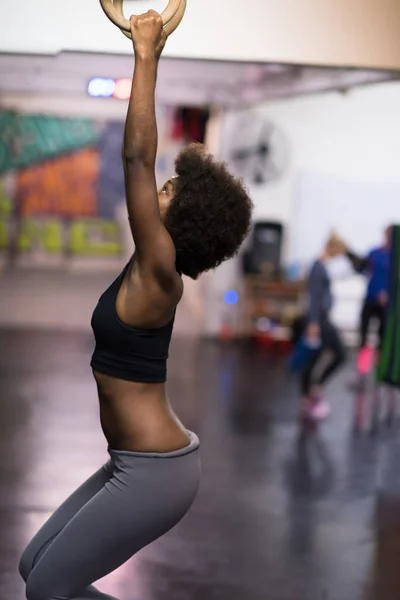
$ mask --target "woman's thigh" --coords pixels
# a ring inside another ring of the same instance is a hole
[[[27,582],[27,600],[52,600],[56,598],[72,598],[92,583],[105,576],[120,566],[139,550],[165,533],[178,523],[186,513],[196,496],[199,480],[198,451],[172,459],[152,458],[147,459],[130,457],[128,453],[121,453],[121,460],[114,462],[114,474],[101,490],[79,510],[56,538],[34,568]]]
[[[112,475],[111,461],[110,461],[96,472],[87,480],[72,494],[63,503],[51,516],[33,538],[25,550],[21,558],[19,567],[20,573],[26,582],[32,570],[40,557],[53,542],[68,523],[83,506],[96,494],[101,490]]]

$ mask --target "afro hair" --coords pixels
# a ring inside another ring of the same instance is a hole
[[[242,182],[229,173],[225,164],[214,160],[212,156],[206,153],[203,146],[199,144],[192,144],[181,151],[176,160],[175,167],[178,178],[177,191],[166,213],[165,225],[173,240],[176,251],[176,268],[183,274],[195,279],[203,272],[213,269],[236,254],[250,229],[252,216],[252,202]]]

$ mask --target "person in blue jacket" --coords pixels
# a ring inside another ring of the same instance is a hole
[[[389,277],[391,242],[391,227],[387,227],[384,234],[383,244],[373,249],[364,257],[360,257],[348,249],[346,254],[356,272],[366,275],[368,278],[368,284],[361,312],[359,331],[359,347],[361,351],[367,346],[369,330],[372,318],[377,319],[379,324],[378,333],[378,347],[380,348],[382,344],[385,327],[385,319],[388,300]]]

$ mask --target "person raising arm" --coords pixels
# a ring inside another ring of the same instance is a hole
[[[128,215],[136,252],[118,277],[101,296],[92,316],[92,326],[96,343],[91,365],[98,391],[101,424],[108,446],[110,460],[77,489],[54,513],[28,545],[20,561],[20,573],[26,583],[27,600],[115,600],[90,585],[116,569],[141,549],[174,527],[188,511],[197,493],[200,478],[199,441],[196,434],[187,430],[172,409],[167,392],[167,362],[176,309],[183,293],[182,274],[195,279],[203,272],[214,268],[237,252],[251,225],[252,203],[242,183],[231,175],[224,164],[217,162],[198,144],[183,149],[176,160],[176,174],[157,192],[155,170],[157,147],[157,129],[155,109],[155,91],[159,59],[166,42],[161,16],[152,10],[143,15],[131,17],[131,31],[135,55],[134,73],[122,147]]]

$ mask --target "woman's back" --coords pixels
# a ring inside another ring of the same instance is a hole
[[[189,443],[188,435],[171,410],[166,391],[167,361],[176,308],[170,309],[175,299],[168,296],[154,299],[144,293],[134,271],[135,261],[131,260],[119,276],[101,296],[93,314],[92,323],[96,344],[91,363],[98,389],[100,405],[100,414],[103,431],[110,446],[115,449],[129,449],[139,451],[153,450],[161,452],[172,451]],[[146,316],[150,305],[152,321]],[[158,304],[158,311],[154,311],[153,304]]]

